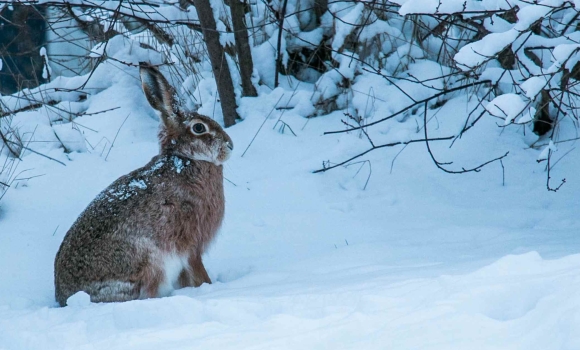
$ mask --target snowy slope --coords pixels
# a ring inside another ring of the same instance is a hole
[[[567,183],[557,194],[546,191],[544,165],[535,162],[539,152],[528,149],[529,141],[516,129],[499,129],[493,117],[482,121],[477,130],[448,150],[447,145],[433,145],[441,161],[454,160],[457,167],[475,165],[509,151],[510,155],[503,162],[505,173],[497,162],[476,173],[452,176],[435,169],[422,143],[396,148],[373,151],[361,159],[372,162],[312,175],[327,160],[338,162],[368,148],[367,141],[354,134],[322,135],[324,131],[342,129],[341,112],[308,120],[300,116],[300,109],[271,112],[282,94],[292,95],[292,88],[261,91],[260,98],[244,98],[239,110],[246,120],[227,130],[236,144],[233,156],[225,166],[226,216],[220,235],[203,259],[214,284],[179,290],[172,297],[115,304],[89,304],[57,308],[53,295],[53,260],[67,229],[93,197],[119,176],[146,163],[157,151],[156,136],[157,122],[140,91],[135,75],[92,98],[89,112],[119,105],[115,111],[77,118],[86,139],[94,148],[91,152],[66,154],[59,148],[44,147],[43,152],[65,163],[67,167],[29,153],[18,168],[38,177],[18,183],[0,202],[0,349],[8,349],[312,349],[580,349],[580,241],[578,216],[580,181],[574,177],[580,169],[577,153],[572,152],[554,169],[554,181],[567,176]],[[465,96],[458,96],[430,118],[440,132],[457,127],[462,111],[467,110]],[[386,124],[372,135],[377,141],[412,137],[417,124],[412,117]],[[274,127],[279,117],[298,135]],[[265,123],[245,155],[241,156],[265,119]],[[300,85],[307,96],[312,86]],[[113,149],[108,150],[118,131]]]

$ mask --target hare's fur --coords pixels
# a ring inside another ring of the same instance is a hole
[[[175,108],[172,97],[163,102],[164,111],[149,94],[148,98],[153,107],[160,111],[163,122],[160,134],[161,152],[146,165],[118,179],[101,193],[84,211],[66,234],[55,260],[55,295],[59,305],[64,306],[68,297],[81,290],[89,294],[92,302],[112,302],[169,295],[173,289],[211,282],[202,262],[202,254],[217,233],[224,215],[224,202],[222,164],[229,155],[231,141],[225,132],[209,118],[196,114],[187,114],[167,109]],[[148,79],[159,79],[160,88],[165,92],[170,88],[164,78],[154,68],[144,67]],[[205,135],[192,135],[188,128],[192,120],[205,123],[209,130]]]

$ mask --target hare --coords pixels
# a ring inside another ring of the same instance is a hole
[[[160,152],[146,165],[116,180],[93,200],[67,232],[55,259],[55,298],[62,307],[69,297],[79,291],[89,293],[92,302],[115,302],[154,297],[166,296],[177,288],[212,283],[202,262],[202,255],[220,227],[224,214],[223,171],[222,164],[228,159],[233,148],[232,140],[216,122],[202,115],[180,111],[174,97],[174,91],[160,72],[152,66],[142,63],[140,69],[142,87],[149,103],[159,114],[162,121],[159,134]]]

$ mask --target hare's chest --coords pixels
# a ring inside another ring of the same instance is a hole
[[[161,297],[170,295],[172,291],[179,288],[179,282],[178,282],[181,272],[189,270],[188,258],[188,254],[167,253],[162,256],[161,263],[161,268],[163,272],[163,279],[159,286],[159,290],[158,293]]]

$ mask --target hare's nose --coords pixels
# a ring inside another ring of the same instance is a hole
[[[233,143],[231,141],[227,141],[226,144],[227,147],[231,150],[233,150],[234,146],[233,148]]]

